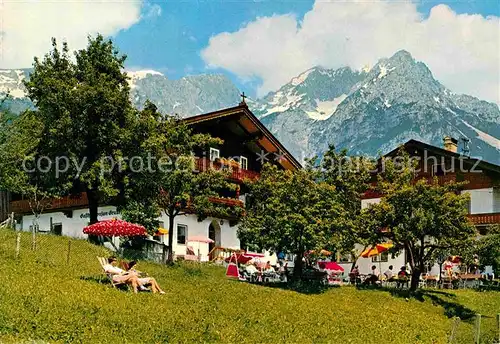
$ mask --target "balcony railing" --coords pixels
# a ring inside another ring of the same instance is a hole
[[[257,172],[253,171],[234,166],[227,166],[220,162],[216,161],[212,161],[207,158],[196,158],[195,162],[195,166],[196,170],[202,172],[206,171],[210,169],[223,170],[228,170],[230,173],[230,179],[237,182],[242,182],[247,179],[252,180],[258,179],[261,175]]]
[[[221,204],[229,206],[233,206],[244,207],[244,202],[238,199],[228,198],[211,197],[209,198],[210,202]]]
[[[469,214],[468,216],[470,220],[475,224],[473,225],[485,225],[496,224],[500,224],[500,213],[488,213],[484,214]]]
[[[86,193],[82,193],[79,195],[71,196],[67,196],[55,199],[48,199],[44,207],[45,211],[51,210],[62,209],[68,209],[87,206],[88,205],[88,201]],[[15,213],[31,213],[32,211],[28,200],[20,200],[16,201],[11,201],[11,211]]]

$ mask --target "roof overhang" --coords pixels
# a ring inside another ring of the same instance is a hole
[[[249,133],[257,137],[257,143],[268,153],[274,153],[278,154],[280,158],[278,162],[284,169],[299,169],[303,167],[301,165],[293,156],[259,120],[248,108],[247,104],[241,104],[238,106],[209,113],[194,116],[183,119],[183,122],[188,125],[193,125],[204,122],[217,120],[223,118],[234,117],[235,121]]]
[[[401,145],[408,151],[414,148],[423,151],[427,151],[433,154],[438,156],[442,156],[455,159],[461,159],[466,164],[488,172],[492,174],[497,175],[500,179],[500,166],[480,159],[466,156],[441,148],[427,144],[417,140],[412,139]],[[386,157],[395,156],[401,147],[395,149],[384,155]]]

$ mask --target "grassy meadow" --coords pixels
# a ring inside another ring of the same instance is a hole
[[[12,231],[0,230],[0,343],[17,343],[30,340],[53,343],[83,342],[88,343],[196,343],[200,342],[247,343],[447,343],[452,329],[454,315],[464,318],[458,326],[455,343],[473,343],[473,320],[471,316],[477,312],[482,314],[482,343],[493,343],[495,332],[495,315],[500,312],[500,293],[467,290],[449,291],[424,291],[415,298],[389,290],[358,290],[353,287],[332,288],[325,290],[306,289],[292,290],[248,284],[224,278],[224,269],[217,266],[192,264],[178,264],[171,268],[141,261],[138,268],[157,278],[167,295],[140,294],[114,289],[102,277],[101,268],[95,256],[110,254],[104,249],[79,240],[71,240],[71,249],[68,262],[68,238],[39,235],[37,251],[31,251],[30,234],[22,235],[20,258],[15,257],[16,236]]]

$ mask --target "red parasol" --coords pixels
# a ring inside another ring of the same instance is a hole
[[[147,234],[146,230],[143,226],[116,219],[109,220],[104,220],[88,226],[83,229],[83,233],[91,235],[108,236],[144,236]]]
[[[253,257],[252,256],[248,256],[240,253],[234,253],[234,254],[224,260],[228,263],[232,263],[230,262],[236,263],[245,264],[249,261],[253,259]]]
[[[343,272],[344,270],[344,268],[335,262],[319,262],[320,267],[324,269],[324,270],[337,271]]]

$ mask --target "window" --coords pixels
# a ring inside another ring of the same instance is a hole
[[[372,262],[388,262],[388,259],[389,255],[387,251],[386,252],[382,252],[381,254],[372,257]]]
[[[344,253],[339,255],[338,260],[341,263],[352,263],[352,255],[349,253]]]
[[[187,241],[187,227],[186,225],[178,224],[177,227],[177,244],[185,245]]]
[[[240,165],[242,169],[248,169],[248,159],[245,157],[244,156],[240,156]]]
[[[210,148],[209,155],[210,155],[210,159],[211,161],[215,161],[216,159],[220,158],[220,149]]]
[[[52,226],[52,233],[56,235],[62,235],[62,223],[54,223]]]
[[[433,176],[443,176],[445,175],[444,170],[444,166],[441,164],[437,164],[433,166]]]

